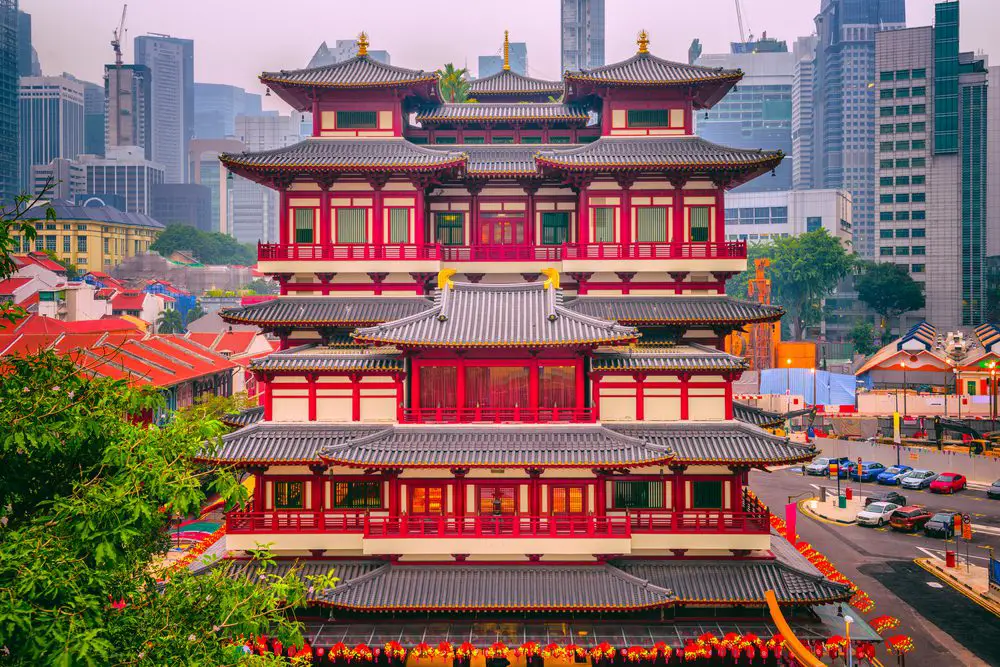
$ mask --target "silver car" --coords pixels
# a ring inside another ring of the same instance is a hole
[[[830,468],[829,467],[831,459],[826,457],[820,457],[815,459],[809,464],[806,467],[806,473],[810,475],[823,476],[828,476]]]
[[[915,469],[900,478],[900,487],[907,489],[923,489],[928,488],[933,481],[938,478],[938,474],[932,471],[924,469]]]

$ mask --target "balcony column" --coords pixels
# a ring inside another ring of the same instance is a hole
[[[589,242],[589,229],[590,225],[588,201],[588,186],[590,181],[586,179],[578,181],[577,188],[578,192],[577,213],[577,243],[581,246],[586,246]],[[582,250],[583,254],[587,250]]]
[[[400,498],[400,489],[399,476],[402,470],[394,469],[385,469],[383,474],[388,486],[388,511],[390,517],[396,517],[400,516],[401,509]]]
[[[691,377],[690,373],[682,373],[677,376],[681,384],[680,391],[680,420],[689,420],[689,395],[690,381]]]
[[[405,394],[404,385],[405,373],[396,373],[393,377],[395,386],[397,406],[397,410],[396,419],[397,423],[402,423],[404,415]]]
[[[672,208],[672,229],[669,241],[673,244],[684,242],[684,206],[683,189],[687,180],[679,179],[674,179],[670,183],[674,186]]]
[[[618,239],[623,248],[627,248],[632,242],[632,220],[631,189],[636,179],[634,176],[621,176],[615,179],[621,189],[620,225]]]
[[[467,490],[466,476],[470,470],[466,468],[452,468],[450,471],[455,478],[454,489],[454,515],[461,517],[466,516],[467,512],[466,502]]]
[[[534,350],[530,353],[533,355],[529,366],[529,404],[527,407],[537,412],[539,408],[539,396],[540,368],[539,361],[537,357],[538,351]]]
[[[715,207],[715,214],[714,237],[709,240],[719,244],[724,243],[726,239],[725,232],[725,209],[724,198],[725,184],[721,182],[716,182]]]
[[[540,244],[542,240],[538,235],[537,231],[535,203],[535,196],[538,190],[538,184],[531,181],[524,181],[520,183],[526,195],[525,227],[525,237],[522,244],[529,246],[535,246]]]
[[[376,249],[381,248],[384,244],[384,231],[385,227],[383,201],[383,190],[389,179],[388,174],[380,174],[368,175],[368,181],[374,190],[373,197],[373,216],[371,242]]]
[[[318,96],[314,96],[312,103],[312,107],[311,111],[312,115],[312,133],[313,137],[320,137],[322,128],[321,115]]]
[[[350,377],[352,393],[352,421],[357,422],[361,421],[360,383],[361,379],[358,374],[351,374]]]
[[[644,397],[646,374],[640,373],[634,376],[636,383],[636,421],[644,421],[645,417],[644,410],[645,395]]]
[[[290,240],[289,209],[289,197],[287,187],[282,187],[279,191],[279,242],[282,246],[289,244]]]
[[[723,376],[726,383],[725,390],[725,419],[730,420],[734,419],[733,408],[733,383],[737,377],[735,374],[727,374]]]
[[[575,407],[578,414],[587,407],[586,402],[586,368],[585,370],[586,357],[582,354],[576,359],[575,374]]]
[[[595,470],[595,515],[599,517],[606,516],[607,506],[607,477],[602,470]]]
[[[674,513],[686,510],[685,495],[685,477],[684,473],[688,467],[683,465],[669,466],[672,473],[671,479],[672,483],[673,508]]]
[[[311,510],[315,512],[321,512],[325,510],[325,486],[327,466],[323,465],[311,465],[309,470],[313,473],[311,489]]]
[[[540,478],[544,470],[535,468],[527,468],[525,471],[529,478],[528,505],[528,514],[532,517],[537,517],[541,515]],[[550,507],[548,514],[553,513]]]
[[[308,421],[313,422],[317,420],[317,377],[315,373],[307,374],[308,390]]]
[[[271,378],[262,375],[261,380],[264,386],[263,395],[264,417],[263,415],[264,421],[271,421],[273,413],[273,392]]]
[[[332,244],[332,214],[330,202],[330,189],[333,184],[333,179],[325,178],[323,180],[317,181],[320,187],[320,206],[318,243],[324,247]]]
[[[246,471],[254,476],[254,490],[252,500],[252,512],[263,512],[265,505],[264,501],[265,487],[264,474],[266,467],[249,467]]]
[[[462,409],[466,407],[466,367],[464,357],[460,352],[459,357],[456,361],[456,399],[455,403],[457,411],[458,419],[461,422]]]
[[[468,241],[467,245],[471,246],[484,245],[492,245],[492,239],[486,244],[482,243],[482,235],[480,229],[480,210],[479,195],[482,191],[485,184],[477,181],[467,181],[465,186],[471,197],[468,237]]]
[[[411,182],[415,188],[415,197],[414,236],[413,243],[421,248],[425,243],[426,210],[426,202],[425,189],[429,184],[426,178],[416,176],[411,179]]]
[[[730,504],[732,512],[739,512],[743,511],[742,492],[742,481],[746,473],[749,469],[744,466],[728,466],[733,475],[731,482]]]

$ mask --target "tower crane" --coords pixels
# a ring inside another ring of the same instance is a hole
[[[745,26],[741,2],[741,0],[735,0],[736,13],[740,32],[741,42],[745,44],[753,40],[753,34],[748,25]]]
[[[124,4],[119,26],[114,30],[111,45],[115,54],[115,63],[116,67],[120,67],[123,63],[121,46],[121,42],[125,37],[126,31],[125,24],[127,9],[127,4]]]

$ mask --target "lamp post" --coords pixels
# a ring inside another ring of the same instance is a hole
[[[790,381],[790,367],[792,362],[792,358],[787,358],[786,361],[786,421],[788,421],[789,431],[791,430],[790,417],[791,407],[790,396],[791,392]]]
[[[816,368],[811,368],[810,373],[812,376],[813,383],[812,392],[812,405],[814,406],[818,404],[817,395],[817,379],[818,373]]]
[[[908,388],[906,372],[907,366],[904,360],[901,364],[903,371],[903,413],[904,419],[907,412],[907,388]]]
[[[846,649],[848,660],[848,667],[853,667],[853,653],[851,649],[850,630],[850,626],[854,621],[853,617],[849,615],[844,615],[845,629],[845,633],[847,641]]]

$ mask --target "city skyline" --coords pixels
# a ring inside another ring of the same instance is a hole
[[[346,38],[368,29],[373,48],[390,50],[396,63],[415,68],[435,69],[447,62],[474,67],[484,41],[502,43],[502,29],[510,29],[512,41],[526,41],[532,54],[528,76],[560,79],[559,3],[554,0],[541,5],[523,0],[510,0],[501,10],[485,5],[473,12],[456,0],[437,0],[430,15],[452,14],[469,30],[451,32],[448,39],[432,39],[429,32],[414,31],[412,21],[397,25],[381,23],[377,14],[351,6],[336,6],[311,0],[294,0],[295,13],[307,12],[314,18],[291,33],[274,33],[266,22],[253,21],[255,0],[241,3],[237,13],[235,2],[204,3],[179,0],[167,12],[162,5],[132,3],[129,7],[125,62],[134,62],[133,38],[151,32],[163,33],[200,43],[195,64],[195,81],[241,86],[249,92],[263,91],[255,76],[266,69],[305,67],[319,42]],[[651,0],[617,0],[607,13],[606,62],[618,61],[633,53],[635,33],[642,27],[651,32],[651,49],[661,57],[684,62],[692,38],[701,38],[706,53],[727,53],[731,41],[739,41],[739,29],[731,0],[703,0],[698,11],[679,19],[664,3]],[[38,0],[22,0],[20,9],[32,15],[35,48],[46,75],[69,71],[83,80],[100,80],[104,64],[112,61],[110,36],[120,17],[121,1],[95,0],[71,22],[67,22],[65,4]],[[745,20],[756,36],[763,34],[790,41],[812,32],[820,0],[790,3],[783,0],[745,0]],[[970,50],[988,52],[999,50],[990,28],[1000,17],[1000,5],[990,0],[964,0],[962,41]],[[932,24],[934,0],[907,0],[908,25]],[[266,109],[287,109],[274,97],[264,99]],[[247,43],[255,47],[237,55],[234,50]],[[217,30],[223,25],[230,27],[224,33]],[[401,0],[389,0],[389,4],[403,4]]]

